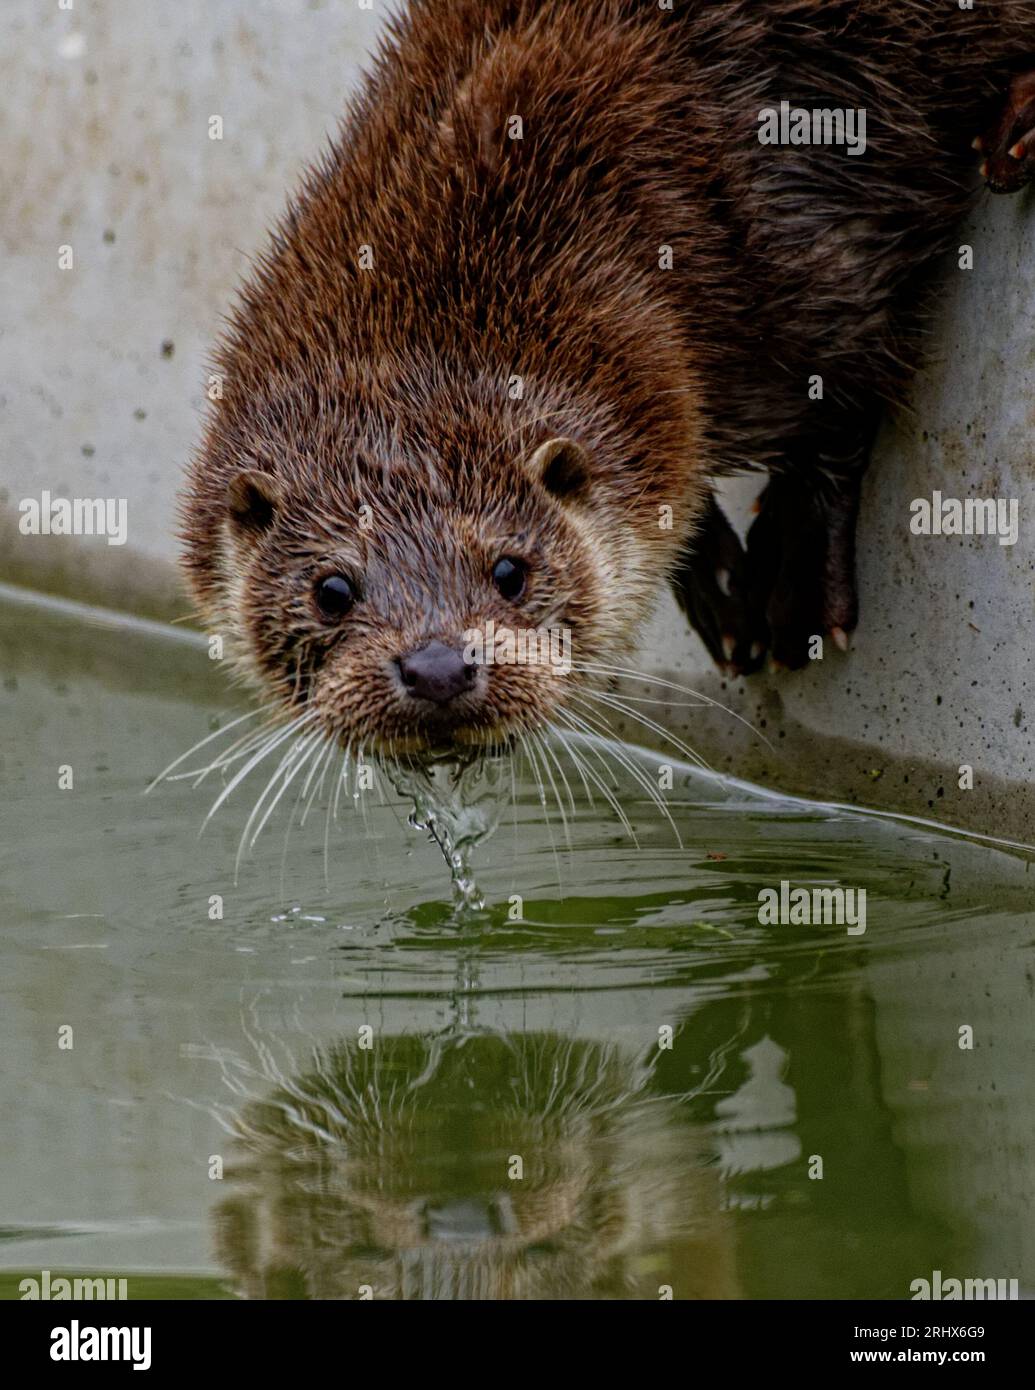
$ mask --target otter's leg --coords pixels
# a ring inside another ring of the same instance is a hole
[[[1013,193],[1035,177],[1035,70],[1016,76],[1012,81],[1003,108],[995,125],[974,141],[974,147],[983,154],[982,173],[990,190],[995,193]]]
[[[803,667],[815,653],[814,642],[817,637],[830,640],[841,650],[847,650],[848,636],[857,623],[858,611],[855,577],[855,537],[862,469],[834,479],[824,475],[819,482],[796,471],[774,475],[760,500],[759,513],[747,536],[748,591],[763,597],[768,649],[773,669]]]
[[[748,674],[761,668],[768,640],[763,594],[753,592],[747,557],[736,533],[711,494],[700,524],[671,580],[677,600],[714,661],[729,674]]]

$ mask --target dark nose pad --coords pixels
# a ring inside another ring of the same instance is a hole
[[[397,659],[398,665],[404,686],[416,697],[443,704],[460,694],[471,689],[477,676],[476,666],[466,664],[461,653],[436,640],[417,650]]]

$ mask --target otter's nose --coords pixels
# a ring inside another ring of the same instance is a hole
[[[439,704],[445,704],[456,696],[471,689],[476,678],[478,668],[465,662],[461,653],[436,640],[396,660],[403,684],[413,696]]]

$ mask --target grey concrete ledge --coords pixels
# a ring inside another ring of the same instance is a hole
[[[70,536],[23,536],[18,529],[18,514],[14,507],[0,504],[0,581],[42,594],[130,613],[153,620],[168,622],[192,621],[193,606],[183,587],[177,565],[172,561],[134,546],[109,547],[103,538]]]

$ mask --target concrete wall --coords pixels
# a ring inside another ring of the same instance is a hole
[[[196,439],[207,350],[235,284],[305,160],[316,154],[387,11],[383,0],[366,11],[350,0],[186,0],[174,6],[155,0],[75,0],[71,11],[33,0],[7,0],[0,14],[0,66],[7,128],[0,149],[3,316],[0,341],[0,579],[161,617],[186,611],[174,572],[174,497],[182,464]],[[1031,199],[986,201],[959,239],[975,246],[974,270],[947,267],[929,371],[915,392],[914,413],[885,428],[865,497],[861,536],[862,625],[848,658],[832,652],[805,673],[727,684],[713,671],[671,603],[663,603],[641,665],[694,686],[763,728],[771,747],[725,713],[671,708],[664,716],[713,764],[784,788],[880,805],[1035,842],[1029,725],[1032,718],[1031,467],[1035,260],[1030,253]],[[128,545],[19,536],[14,505],[46,488],[56,495],[124,496],[130,508]],[[988,538],[913,537],[908,503],[937,487],[948,494],[1016,497],[1021,503],[1021,540],[1010,548]],[[975,789],[958,789],[960,763],[975,767]],[[224,140],[208,139],[212,115],[224,118]],[[71,246],[75,268],[59,270],[60,247]],[[651,742],[649,731],[630,722],[628,736]]]
[[[69,11],[34,0],[6,0],[0,11],[0,79],[6,127],[0,145],[3,329],[0,339],[0,506],[0,577],[155,615],[185,610],[171,565],[176,551],[174,499],[182,466],[198,436],[205,359],[231,295],[266,227],[283,209],[288,189],[335,128],[343,100],[386,12],[382,0],[370,12],[350,0],[177,0],[76,0]],[[18,536],[10,506],[45,489],[56,495],[121,496],[128,500],[129,538],[125,548]],[[58,269],[62,245],[73,248],[74,269]],[[223,117],[223,140],[209,139],[211,116]]]

